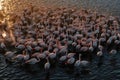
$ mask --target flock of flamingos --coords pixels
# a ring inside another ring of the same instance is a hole
[[[76,68],[78,69],[81,67],[85,68],[85,67],[89,66],[92,61],[92,59],[96,56],[101,59],[104,55],[106,53],[112,56],[113,56],[118,53],[118,52],[120,48],[120,21],[118,17],[111,16],[107,16],[104,14],[100,14],[94,11],[90,10],[86,10],[82,9],[83,10],[75,9],[62,8],[50,9],[42,9],[31,7],[30,7],[23,10],[20,15],[18,14],[11,15],[11,19],[13,22],[13,32],[15,40],[16,41],[7,42],[7,43],[3,41],[0,42],[0,50],[4,55],[7,63],[14,63],[19,64],[23,66],[27,66],[27,68],[31,65],[35,66],[37,65],[41,66],[47,71],[48,71],[53,67],[58,66],[63,67],[67,67],[70,69]],[[8,24],[2,23],[1,22],[0,26],[4,28],[5,31]],[[0,38],[3,39],[3,35],[0,35]],[[5,38],[9,41],[10,38]],[[100,62],[98,62],[98,67],[100,64]]]

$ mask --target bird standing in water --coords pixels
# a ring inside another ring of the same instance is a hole
[[[44,67],[46,74],[45,80],[49,80],[50,72],[50,63],[48,58],[47,56],[47,61],[44,66]]]

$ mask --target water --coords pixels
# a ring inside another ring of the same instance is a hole
[[[77,7],[78,9],[81,8],[90,9],[95,10],[101,13],[104,13],[117,16],[120,16],[120,7],[119,3],[120,5],[120,0],[10,0],[6,3],[8,3],[9,9],[7,11],[11,10],[10,11],[15,13],[16,12],[22,12],[20,11],[28,5],[28,4],[32,4],[39,7],[42,6],[52,7],[53,8],[62,6],[69,7]]]
[[[94,58],[92,62],[89,67],[90,73],[86,75],[80,74],[79,78],[78,76],[77,78],[73,75],[75,74],[68,74],[65,69],[64,69],[57,67],[51,71],[50,78],[50,80],[75,80],[75,77],[76,79],[77,80],[120,80],[120,53],[117,53],[115,57],[116,61],[116,64],[112,65],[110,63],[110,56],[106,54],[104,56],[104,60],[103,65],[102,65],[99,67],[97,67],[97,58]],[[18,10],[22,10],[18,8],[21,7],[22,7],[30,2],[31,2],[36,5],[36,6],[41,5],[41,6],[46,5],[50,7],[55,7],[64,6],[71,7],[75,6],[79,8],[83,7],[89,9],[87,8],[95,9],[103,13],[105,12],[107,13],[111,13],[115,15],[120,15],[120,0],[87,0],[69,0],[69,3],[68,0],[13,0],[13,3],[9,4],[14,8]],[[11,64],[11,65],[5,63],[4,56],[0,55],[0,80],[45,80],[45,75],[46,77],[44,70],[41,71],[41,70],[36,73],[37,74],[32,74],[24,70],[23,68],[18,67],[17,68],[15,64]],[[19,1],[20,3],[13,4],[16,2]],[[17,6],[18,6],[20,7],[16,7]],[[22,6],[21,5],[22,3]]]
[[[51,69],[50,74],[50,79],[48,80],[119,80],[120,78],[120,53],[118,53],[115,55],[116,63],[113,63],[111,66],[110,60],[111,58],[109,57],[111,56],[106,53],[105,55],[104,53],[104,59],[103,64],[99,67],[97,67],[98,58],[94,57],[93,61],[91,62],[89,67],[87,68],[91,71],[90,72],[89,74],[80,74],[80,76],[79,77],[75,77],[74,73],[68,74],[70,73],[67,73],[66,69],[65,69],[58,67],[57,67],[53,69]],[[10,65],[5,63],[4,58],[1,54],[0,57],[2,59],[0,63],[0,80],[14,80],[18,79],[23,80],[45,80],[46,74],[44,70],[38,70],[36,73],[32,74],[20,67],[15,65],[16,64],[12,64]]]

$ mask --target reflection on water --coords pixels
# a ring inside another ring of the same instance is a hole
[[[4,0],[0,0],[0,9],[1,11],[3,7],[2,4]]]
[[[4,31],[2,35],[3,37],[4,39],[6,37],[6,33]]]
[[[98,59],[96,58],[94,58],[90,66],[89,65],[90,72],[91,70],[90,74],[84,75],[85,74],[80,74],[80,76],[79,77],[75,77],[74,74],[74,73],[69,74],[65,71],[67,70],[62,68],[57,67],[52,70],[50,75],[50,79],[47,80],[119,80],[120,78],[120,53],[118,53],[118,55],[117,53],[115,57],[116,61],[116,65],[115,63],[114,65],[110,63],[110,56],[106,54],[104,54],[105,59],[103,64],[102,66],[98,68],[97,65],[97,63]],[[36,73],[32,74],[29,73],[23,69],[19,67],[14,64],[10,65],[6,64],[2,55],[0,55],[0,79],[3,80],[45,80],[45,76],[46,76],[45,72],[42,70],[38,70]],[[77,78],[79,79],[76,79]]]
[[[120,8],[120,0],[4,0],[6,4],[7,7],[7,11],[10,12],[10,11],[18,14],[23,11],[20,10],[27,8],[26,7],[31,5],[32,4],[36,6],[44,6],[51,7],[55,8],[53,7],[58,7],[63,6],[72,7],[74,6],[78,8],[83,8],[81,7],[86,8],[88,8],[95,9],[99,11],[102,11],[102,13],[111,13],[115,15],[119,15],[120,11],[119,6]]]
[[[106,53],[105,55],[105,59],[103,65],[99,68],[98,69],[96,65],[97,63],[97,59],[95,58],[89,67],[91,71],[91,74],[87,75],[81,75],[78,80],[82,79],[83,80],[119,80],[120,78],[120,56],[119,52],[116,56],[117,63],[115,67],[110,66],[109,57]],[[7,80],[11,79],[12,80],[19,80],[17,79],[24,80],[44,80],[45,75],[44,71],[38,71],[40,72],[35,74],[37,75],[32,75],[30,74],[18,67],[15,67],[14,63],[13,65],[6,65],[4,61],[2,62],[0,62],[0,79]],[[51,73],[50,78],[50,80],[76,80],[73,78],[75,78],[73,74],[67,74],[67,73],[63,71],[65,70],[58,67]],[[7,12],[5,13],[9,13],[11,11],[15,11],[15,13],[19,12],[19,11],[26,7],[24,6],[29,3],[26,2],[30,1],[34,1],[32,0],[12,0],[12,2],[8,4],[6,4],[7,8],[6,10]],[[37,0],[35,1],[40,1],[44,3],[44,4],[48,4],[48,2],[52,3],[51,1],[45,2],[46,0],[42,1],[44,0]],[[0,58],[2,58],[0,61],[3,60],[3,56],[0,55]],[[2,9],[1,2],[0,3],[0,10]],[[22,2],[27,3],[23,5],[20,5],[24,3]],[[75,1],[79,1],[77,0],[72,0]],[[4,33],[3,36],[6,36]],[[0,0],[0,1],[4,1],[2,0]],[[66,0],[62,0],[64,1]],[[104,0],[100,0],[102,1]],[[8,3],[7,1],[6,3]],[[18,1],[20,2],[17,2]]]

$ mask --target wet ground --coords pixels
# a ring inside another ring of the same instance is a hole
[[[88,74],[80,74],[80,76],[79,77],[75,77],[73,72],[72,74],[67,73],[65,69],[57,67],[51,71],[50,78],[50,80],[120,80],[120,53],[119,51],[115,57],[116,63],[114,61],[111,65],[110,60],[111,59],[109,55],[105,54],[104,53],[104,57],[103,64],[99,67],[97,67],[98,59],[99,58],[94,58],[89,67],[90,73]],[[54,0],[15,0],[9,4],[15,8],[10,11],[16,10],[16,12],[22,10],[19,8],[23,7],[21,8],[25,7],[25,5],[30,3],[31,2],[37,6],[42,6],[46,5],[50,7],[50,6],[52,7],[61,6],[65,6],[70,7],[75,6],[79,8],[84,7],[82,8],[87,8],[96,9],[96,10],[101,12],[104,13],[104,12],[108,14],[113,13],[111,14],[118,15],[119,17],[120,13],[120,0],[87,0]],[[0,80],[45,80],[45,76],[46,76],[45,72],[43,70],[38,71],[38,73],[34,74],[32,74],[26,71],[22,68],[15,66],[17,65],[12,64],[10,65],[6,64],[6,63],[3,56],[1,54],[0,57]],[[17,1],[19,1],[20,2],[16,4]],[[22,3],[22,7],[21,5]]]

